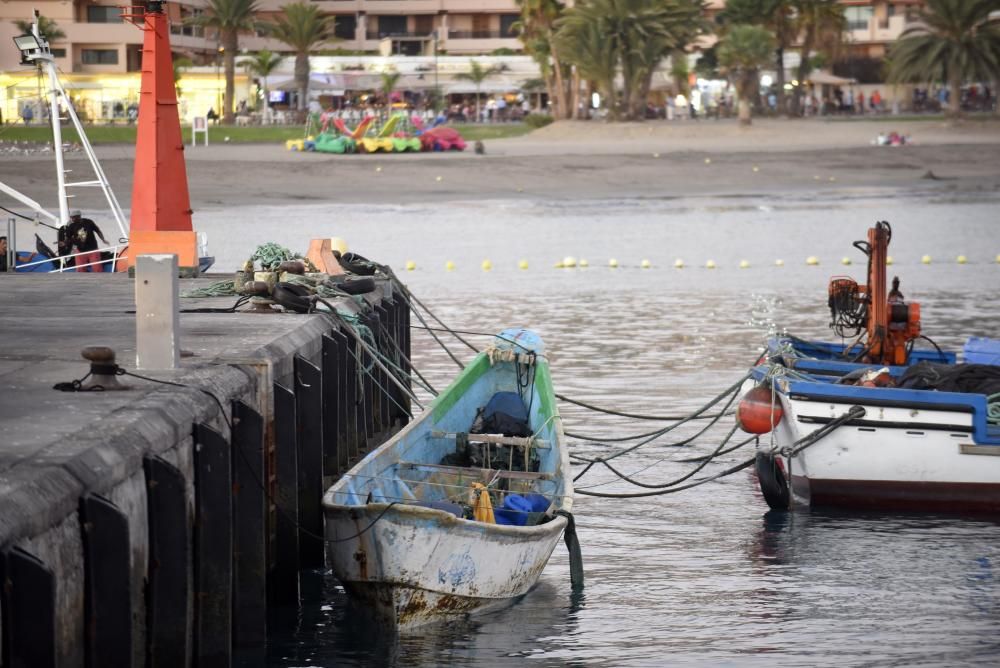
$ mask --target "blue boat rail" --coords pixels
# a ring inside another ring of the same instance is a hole
[[[991,404],[985,394],[965,393],[883,387],[870,387],[836,384],[829,375],[815,375],[803,373],[803,369],[787,370],[768,364],[759,364],[751,370],[751,377],[758,382],[771,381],[777,391],[792,400],[814,401],[835,404],[903,408],[968,413],[972,414],[971,435],[977,445],[1000,445],[1000,424],[991,423]],[[889,371],[898,377],[905,367],[894,367]],[[956,431],[969,431],[968,427],[954,426]],[[852,367],[865,366],[873,368],[882,368],[875,365],[856,365]]]

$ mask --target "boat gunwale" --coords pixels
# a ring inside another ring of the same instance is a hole
[[[342,520],[349,521],[357,521],[363,517],[350,517],[353,512],[366,516],[375,516],[378,521],[394,516],[398,519],[417,519],[421,517],[435,521],[439,528],[453,528],[483,530],[500,535],[519,536],[523,537],[538,534],[547,534],[563,530],[568,522],[564,516],[557,514],[551,515],[552,519],[546,522],[533,525],[509,525],[483,522],[472,519],[461,518],[444,510],[402,502],[377,502],[361,505],[349,505],[329,503],[324,496],[323,511],[326,519],[332,521]],[[342,514],[348,517],[337,517]]]

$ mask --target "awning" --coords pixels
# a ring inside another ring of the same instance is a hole
[[[819,85],[848,85],[857,83],[857,79],[840,77],[827,72],[819,71],[813,73],[807,78],[807,82]]]
[[[346,87],[344,77],[338,74],[320,73],[312,73],[310,76],[309,87],[310,92],[323,93],[331,93],[336,94],[335,91],[343,91]],[[295,91],[299,88],[294,77],[284,77],[275,81],[268,80],[269,88],[274,90],[289,91]]]
[[[506,93],[520,90],[522,82],[509,76],[495,76],[482,81],[478,88],[478,91],[483,94],[493,94]],[[443,86],[444,90],[447,94],[473,94],[477,92],[477,85],[474,82],[466,80],[453,80]]]

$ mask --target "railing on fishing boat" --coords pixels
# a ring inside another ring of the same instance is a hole
[[[45,257],[43,259],[15,265],[17,270],[32,270],[29,268],[41,266],[50,262],[55,268],[45,273],[63,273],[69,271],[74,271],[81,268],[96,267],[109,264],[111,272],[116,271],[116,264],[119,259],[119,254],[127,248],[127,244],[116,244],[112,246],[100,247],[93,251],[79,252],[53,258]],[[91,255],[95,253],[99,254],[110,253],[112,257],[105,259],[101,259],[95,262],[89,262],[79,265],[75,263],[75,258]]]

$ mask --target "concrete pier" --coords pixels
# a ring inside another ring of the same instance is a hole
[[[136,370],[135,282],[124,275],[78,274],[56,275],[0,274],[0,578],[0,622],[3,665],[62,666],[229,665],[235,648],[260,646],[265,638],[268,605],[297,602],[298,568],[322,564],[322,545],[299,527],[322,535],[319,495],[332,478],[406,421],[408,406],[400,390],[381,391],[392,384],[375,368],[365,375],[365,354],[346,330],[324,316],[281,313],[180,313],[180,369],[136,372],[174,386],[122,375],[123,391],[63,392],[52,387],[85,377],[90,367],[79,353],[87,345],[109,346],[117,355],[117,364],[130,372]],[[409,350],[409,312],[386,280],[364,298],[371,307],[369,322],[382,351]],[[236,298],[181,299],[181,309],[231,307]],[[183,280],[182,291],[200,283]]]

